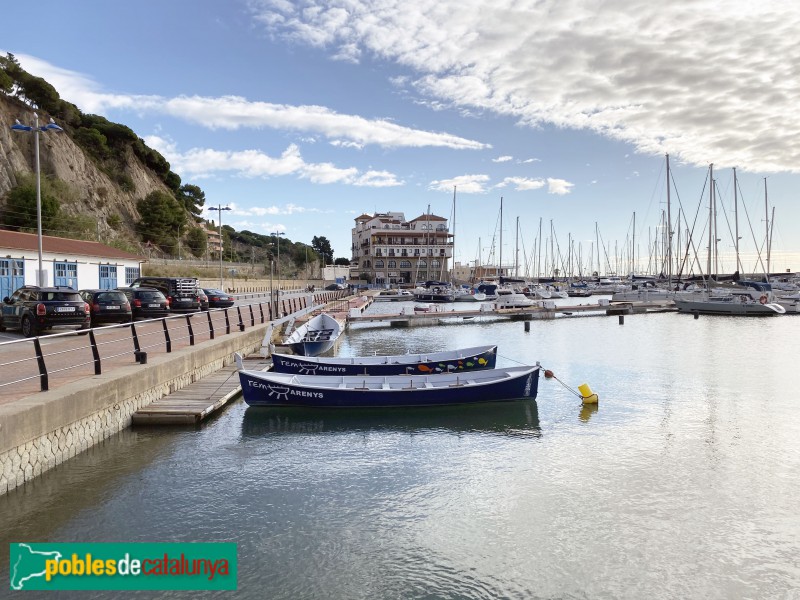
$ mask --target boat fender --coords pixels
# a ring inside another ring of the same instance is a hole
[[[766,295],[761,295],[759,301],[762,305],[766,304],[768,299]]]
[[[553,371],[549,370],[545,370],[544,373],[545,378],[549,379],[554,377],[554,375]]]
[[[582,398],[583,404],[597,404],[599,400],[598,394],[592,392],[591,387],[585,383],[578,386]]]

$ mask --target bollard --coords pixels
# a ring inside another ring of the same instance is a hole
[[[699,319],[699,312],[695,311],[694,314],[694,319]]]
[[[529,332],[530,330],[530,321],[525,321],[524,324],[524,330],[525,332]]]
[[[624,323],[624,315],[619,315],[618,317],[618,321],[619,325],[623,325]]]

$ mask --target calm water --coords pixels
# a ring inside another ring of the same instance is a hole
[[[234,597],[303,599],[510,598],[800,598],[800,516],[800,437],[797,371],[800,317],[738,319],[658,314],[627,316],[623,326],[614,318],[572,318],[532,323],[528,334],[520,322],[405,329],[363,329],[350,332],[339,354],[394,353],[499,343],[499,366],[539,361],[570,388],[586,382],[601,396],[598,410],[588,410],[556,380],[541,380],[538,400],[489,406],[390,412],[348,412],[248,409],[240,400],[200,431],[138,429],[125,432],[0,499],[1,560],[7,565],[8,541],[238,542],[240,591]],[[3,567],[0,589],[8,589],[8,571]],[[111,592],[78,597],[117,597]]]

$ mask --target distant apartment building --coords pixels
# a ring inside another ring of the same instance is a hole
[[[351,278],[360,278],[379,285],[394,284],[407,284],[448,278],[448,262],[453,256],[453,235],[449,232],[447,219],[433,214],[424,214],[407,222],[403,212],[388,212],[371,215],[363,214],[355,219],[355,225],[352,231],[352,241]]]
[[[480,265],[475,263],[467,264],[456,262],[452,270],[452,279],[458,283],[475,283],[484,280],[490,280],[509,276],[509,267],[503,267],[501,270],[498,266],[490,265]]]
[[[221,238],[218,230],[208,226],[205,230],[207,237],[207,249],[211,256],[215,256],[219,257],[223,247]]]

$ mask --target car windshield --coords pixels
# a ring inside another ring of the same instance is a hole
[[[149,300],[160,301],[165,300],[163,296],[160,292],[154,291],[143,291],[139,293],[139,297],[144,300]]]
[[[125,296],[120,292],[104,292],[97,294],[96,299],[97,303],[104,302],[126,302],[127,300]]]
[[[224,295],[224,292],[220,290],[216,289],[206,289],[203,291],[207,294],[216,295]]]
[[[44,301],[82,301],[80,295],[76,292],[47,291],[45,292],[41,292],[41,299]]]

